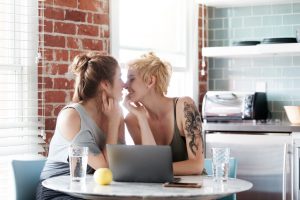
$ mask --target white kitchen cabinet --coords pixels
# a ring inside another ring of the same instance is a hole
[[[262,44],[250,46],[233,46],[211,47],[206,47],[202,48],[202,52],[203,56],[208,57],[247,57],[251,56],[253,57],[266,56],[283,55],[287,55],[300,56],[300,43],[281,43],[279,44]],[[201,4],[205,4],[206,6],[210,6],[218,8],[229,7],[251,6],[255,6],[273,4],[300,3],[300,0],[226,0],[228,1],[220,0],[197,0]]]

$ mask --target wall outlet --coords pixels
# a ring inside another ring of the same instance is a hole
[[[266,92],[267,88],[267,83],[262,81],[258,81],[260,82],[256,82],[256,92]]]

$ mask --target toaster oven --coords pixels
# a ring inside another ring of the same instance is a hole
[[[215,121],[248,120],[266,120],[269,113],[268,109],[266,93],[262,92],[244,92],[222,91],[208,91],[204,97],[202,105],[202,115],[204,121]]]

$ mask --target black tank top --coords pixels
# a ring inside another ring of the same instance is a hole
[[[176,114],[176,106],[178,99],[179,98],[175,98],[173,99],[174,107],[174,131],[173,138],[170,144],[172,152],[173,163],[174,162],[186,160],[188,159],[188,156],[186,146],[186,142],[185,137],[181,136],[180,133],[179,129],[177,125]]]

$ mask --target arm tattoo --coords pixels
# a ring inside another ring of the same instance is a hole
[[[186,121],[185,120],[185,125],[187,133],[186,136],[191,138],[191,140],[189,143],[190,150],[191,150],[194,155],[196,155],[196,149],[197,151],[199,147],[199,143],[196,143],[196,137],[199,136],[200,136],[202,143],[203,141],[201,133],[201,120],[200,115],[198,111],[193,104],[190,104],[186,102],[184,102],[184,114]]]

